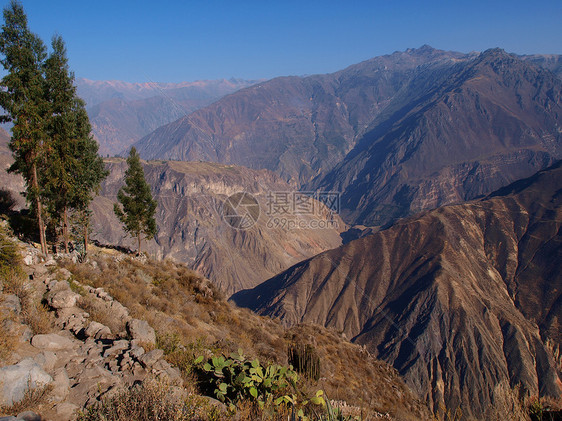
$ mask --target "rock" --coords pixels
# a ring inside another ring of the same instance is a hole
[[[106,339],[112,336],[111,330],[106,326],[98,322],[92,321],[88,326],[85,331],[85,335],[88,337],[92,337],[96,339]]]
[[[52,257],[50,258],[46,261],[44,263],[45,266],[55,266],[57,264],[55,260]]]
[[[33,359],[27,358],[17,364],[0,368],[0,376],[2,389],[0,395],[0,405],[5,405],[9,406],[20,401],[28,390],[46,386],[52,382],[52,377],[45,372]]]
[[[145,367],[151,367],[159,360],[164,356],[164,351],[160,349],[155,349],[143,355],[139,358],[139,362]]]
[[[74,419],[74,413],[80,408],[76,405],[68,402],[57,404],[55,408],[57,415],[57,420],[62,421],[69,421]]]
[[[25,421],[40,421],[42,420],[41,416],[31,411],[26,411],[19,414],[18,413],[17,420],[20,421],[18,420]]]
[[[151,344],[156,344],[156,335],[154,330],[145,320],[131,319],[127,324],[127,332],[131,335],[132,339],[138,343],[139,342]]]
[[[63,280],[67,280],[71,278],[72,275],[70,271],[65,268],[59,268],[57,272],[57,279]]]
[[[34,361],[38,364],[47,372],[52,371],[56,364],[58,359],[55,353],[51,351],[44,351],[34,356]]]
[[[128,309],[122,305],[122,304],[117,301],[112,301],[110,305],[110,309],[112,316],[113,316],[117,319],[123,320],[124,321],[130,318],[129,317]]]
[[[35,347],[44,350],[54,351],[65,350],[71,349],[75,347],[75,343],[72,340],[60,335],[56,334],[40,334],[34,336],[31,340],[31,344]]]
[[[4,417],[0,417],[0,421],[19,421],[18,418],[11,416],[8,416]]]
[[[8,294],[10,295],[5,295],[3,300],[0,304],[0,312],[6,314],[13,313],[18,316],[21,312],[21,305],[20,300],[17,296],[13,294]]]
[[[134,344],[130,352],[129,353],[133,358],[137,360],[145,353],[145,349],[142,347]]]
[[[29,266],[33,265],[34,261],[33,256],[34,255],[28,254],[23,258],[24,265],[25,263],[28,267]]]
[[[80,297],[80,295],[69,290],[62,290],[64,291],[59,291],[53,294],[48,297],[48,302],[50,306],[56,309],[70,308],[75,306],[77,301]]]
[[[120,354],[122,350],[123,351],[128,349],[130,345],[130,342],[126,340],[121,340],[114,342],[112,347],[106,350],[103,355],[104,357],[105,358],[116,355]]]
[[[50,394],[50,398],[51,402],[61,402],[65,400],[69,393],[70,387],[70,382],[67,371],[63,367],[54,374],[54,379],[52,383],[53,388]]]

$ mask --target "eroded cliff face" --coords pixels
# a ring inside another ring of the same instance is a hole
[[[560,359],[556,360],[561,342],[562,238],[562,169],[559,162],[554,168],[512,185],[483,200],[460,205],[443,207],[414,218],[403,220],[388,229],[355,241],[302,262],[253,289],[235,294],[233,298],[237,303],[251,307],[260,313],[282,318],[285,323],[313,322],[343,331],[354,341],[365,345],[380,358],[392,364],[405,378],[409,385],[435,408],[443,401],[450,408],[462,407],[465,414],[480,417],[493,398],[494,387],[501,382],[520,384],[532,394],[560,396]]]
[[[239,290],[252,287],[285,269],[299,261],[341,244],[340,232],[345,229],[343,222],[319,202],[313,201],[316,211],[312,214],[298,214],[293,212],[283,215],[277,214],[275,220],[269,210],[274,204],[276,193],[287,193],[287,198],[291,201],[294,190],[277,176],[266,170],[258,171],[240,167],[198,162],[185,162],[162,161],[144,163],[146,178],[158,203],[156,218],[159,232],[153,241],[146,242],[142,247],[157,258],[172,258],[186,263],[217,284],[229,295]],[[103,184],[100,196],[93,201],[93,238],[103,243],[135,248],[135,241],[125,234],[113,212],[113,207],[119,188],[123,186],[124,173],[127,167],[125,160],[111,159],[106,162],[111,174]],[[223,204],[225,199],[238,192],[247,192],[257,199],[260,209],[260,215],[255,225],[243,230],[233,228],[223,217]]]

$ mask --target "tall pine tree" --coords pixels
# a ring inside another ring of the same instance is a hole
[[[98,145],[90,135],[91,129],[84,102],[77,97],[73,74],[69,69],[64,42],[60,36],[54,36],[52,42],[52,52],[45,64],[46,96],[49,102],[49,116],[46,128],[51,144],[49,163],[42,175],[43,184],[48,202],[50,212],[54,220],[61,222],[64,247],[67,252],[70,239],[70,211],[79,212],[84,228],[84,245],[87,249],[89,219],[87,209],[102,180],[107,176],[102,160],[98,155]]]
[[[118,200],[123,207],[116,203],[114,205],[114,211],[117,216],[124,225],[124,229],[132,236],[137,238],[138,242],[138,249],[137,254],[141,254],[141,235],[144,234],[146,239],[152,239],[156,234],[157,229],[154,215],[157,207],[157,203],[152,197],[150,187],[145,178],[139,155],[133,146],[127,160],[128,168],[125,174],[125,181],[126,185],[119,190],[118,195]]]
[[[0,36],[0,52],[3,57],[0,61],[8,74],[3,77],[0,83],[0,106],[8,113],[0,118],[2,122],[13,121],[12,137],[9,145],[15,161],[10,170],[20,173],[26,182],[27,198],[36,216],[42,253],[47,254],[47,248],[43,215],[43,209],[39,184],[38,170],[48,153],[48,146],[45,134],[45,123],[47,107],[44,95],[43,63],[46,57],[46,49],[40,38],[29,30],[25,13],[20,3],[13,1],[3,10],[4,22]]]

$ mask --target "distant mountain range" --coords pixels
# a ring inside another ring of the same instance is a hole
[[[213,102],[226,95],[257,82],[238,79],[229,79],[173,83],[130,83],[119,81],[94,81],[77,77],[76,83],[79,96],[86,101],[94,136],[99,142],[101,155],[115,155],[126,149],[134,142],[161,126],[171,122]]]
[[[491,402],[497,385],[520,386],[532,395],[560,396],[562,364],[560,350],[562,342],[562,167],[560,160],[556,165],[527,179],[516,182],[481,200],[439,208],[414,218],[401,220],[390,228],[354,241],[299,263],[253,289],[235,294],[233,300],[262,314],[280,318],[289,325],[305,322],[317,323],[343,332],[356,343],[364,344],[375,356],[392,364],[404,377],[409,385],[437,411],[444,401],[447,408],[461,407],[465,416],[475,415],[480,420]]]
[[[295,186],[304,190],[328,190],[342,192],[342,215],[347,223],[380,226],[416,212],[477,197],[548,166],[561,157],[562,122],[560,64],[560,56],[515,56],[498,49],[466,54],[437,50],[427,46],[367,60],[332,74],[303,77],[281,77],[243,89],[191,114],[158,129],[135,144],[144,159],[202,160],[270,169]]]

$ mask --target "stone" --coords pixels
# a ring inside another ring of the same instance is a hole
[[[119,355],[123,351],[129,349],[130,345],[130,342],[126,340],[120,340],[114,342],[112,347],[111,347],[104,352],[103,357],[106,358],[112,356]]]
[[[50,394],[50,398],[51,402],[61,402],[65,400],[69,393],[70,387],[70,382],[69,377],[67,372],[63,367],[54,373],[53,381],[51,385],[53,388]]]
[[[23,259],[24,264],[28,266],[34,265],[33,264],[34,262],[33,255],[29,254],[27,254]]]
[[[145,367],[151,367],[159,360],[164,356],[164,351],[160,349],[156,349],[146,353],[139,358],[139,362]]]
[[[47,372],[49,372],[53,370],[57,362],[57,357],[55,353],[51,351],[44,351],[34,356],[34,361],[38,364]]]
[[[18,418],[11,416],[8,416],[4,417],[0,417],[0,421],[19,421]]]
[[[96,339],[106,339],[112,336],[111,330],[106,326],[98,322],[92,321],[88,326],[85,331],[85,335],[88,337],[92,337]]]
[[[18,413],[17,419],[23,421],[42,421],[42,420],[41,416],[31,411],[26,411],[19,414]]]
[[[57,415],[57,420],[62,421],[69,421],[74,419],[74,415],[79,408],[77,405],[67,402],[57,404],[55,408]]]
[[[53,294],[49,294],[48,300],[48,304],[52,307],[56,309],[70,308],[75,306],[77,301],[80,297],[80,295],[69,290],[65,290],[59,291]]]
[[[34,336],[31,340],[31,344],[35,347],[44,350],[52,351],[67,350],[74,348],[76,344],[72,340],[58,334],[39,334]]]
[[[59,269],[58,269],[56,277],[61,280],[67,280],[71,278],[72,274],[70,271],[65,268],[61,268]]]
[[[20,300],[17,296],[13,294],[8,294],[10,295],[5,295],[3,300],[0,304],[0,311],[6,314],[13,313],[18,316],[21,312],[21,305]]]
[[[33,359],[27,358],[17,364],[0,368],[0,405],[4,405],[9,406],[20,401],[28,390],[46,386],[52,382],[52,377],[45,372]]]
[[[154,330],[146,321],[137,319],[133,319],[127,322],[127,332],[131,335],[132,339],[139,343],[156,344],[156,335]]]
[[[142,347],[137,345],[133,345],[133,346],[129,353],[133,358],[137,360],[145,353],[145,349]]]

